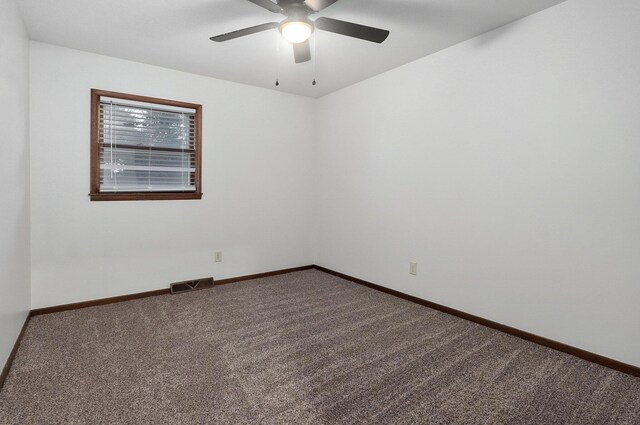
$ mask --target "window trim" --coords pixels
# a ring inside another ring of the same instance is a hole
[[[202,153],[202,105],[165,99],[142,96],[96,89],[91,89],[91,124],[90,128],[91,134],[90,163],[90,191],[89,195],[91,201],[127,201],[150,200],[178,200],[201,199],[202,195],[201,175]],[[195,109],[195,148],[196,160],[195,183],[196,188],[195,192],[140,192],[100,193],[99,123],[99,110],[100,100],[102,96],[127,100],[158,104],[161,105]]]

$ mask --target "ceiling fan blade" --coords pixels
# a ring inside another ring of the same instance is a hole
[[[318,12],[330,6],[339,0],[305,0],[304,2],[308,7],[312,9],[316,12]]]
[[[247,0],[257,5],[274,13],[281,13],[283,10],[280,6],[273,2],[269,0]]]
[[[377,43],[381,43],[386,40],[390,32],[386,30],[376,28],[348,22],[333,19],[324,17],[321,17],[315,20],[315,26],[319,29],[343,35]]]
[[[295,63],[301,63],[306,62],[311,60],[310,44],[308,39],[306,41],[299,43],[293,43],[294,55],[295,59]]]
[[[210,40],[218,42],[222,42],[264,31],[278,27],[280,23],[272,22],[238,30],[216,36],[210,37]]]

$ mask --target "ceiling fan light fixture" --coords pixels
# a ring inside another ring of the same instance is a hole
[[[313,25],[307,21],[301,20],[292,20],[290,21],[286,20],[280,25],[279,29],[285,39],[291,43],[295,43],[294,44],[303,42],[309,39],[314,29]]]

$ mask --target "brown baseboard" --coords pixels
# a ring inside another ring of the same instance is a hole
[[[274,271],[236,277],[218,280],[215,281],[215,285],[222,285],[242,281],[268,277],[300,271],[312,269],[316,266],[312,265],[304,266]]]
[[[388,294],[486,326],[543,346],[575,356],[583,359],[636,377],[640,377],[640,367],[634,366],[546,338],[515,328],[439,304],[410,295],[316,265],[298,267],[230,278],[215,281],[215,286],[237,282],[273,276],[311,269],[315,269]],[[114,303],[155,296],[169,294],[169,289],[162,289],[153,291],[89,301],[49,307],[32,310],[23,327],[0,377],[0,390],[5,379],[25,330],[30,317],[39,315]]]
[[[19,347],[31,316],[31,313],[27,317],[17,338],[6,362],[0,374],[0,392],[4,385],[6,379]]]
[[[319,266],[315,265],[314,268],[321,271],[382,292],[464,319],[495,329],[534,343],[559,351],[578,357],[583,359],[636,377],[640,377],[640,367],[634,366],[562,343],[515,328],[477,316],[439,304],[410,295],[347,275]]]
[[[30,316],[35,316],[66,311],[79,309],[96,306],[116,303],[138,299],[169,294],[171,289],[166,289],[162,289],[120,296],[106,298],[62,305],[41,308],[31,310]],[[242,281],[273,276],[299,271],[311,269],[315,266],[312,265],[304,266],[267,272],[230,278],[214,281],[214,286],[232,283]]]
[[[54,306],[35,309],[31,310],[31,316],[35,316],[66,311],[79,309],[96,306],[116,303],[138,299],[162,295],[171,293],[168,287],[167,289],[163,289],[131,294],[100,299]]]

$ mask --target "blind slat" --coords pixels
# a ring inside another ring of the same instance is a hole
[[[188,172],[195,172],[195,167],[181,167],[159,166],[143,166],[129,165],[107,164],[101,164],[100,168],[104,170],[125,171],[151,171],[174,172],[179,172],[183,173]]]
[[[101,103],[109,105],[113,104],[114,106],[126,108],[151,109],[158,111],[163,111],[171,113],[182,113],[195,114],[195,109],[175,106],[163,105],[151,103],[109,97],[105,96],[101,96]]]

